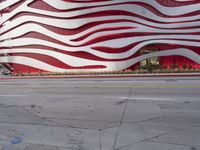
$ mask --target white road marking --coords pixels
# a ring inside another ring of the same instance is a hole
[[[28,95],[0,95],[0,97],[28,97]]]
[[[171,101],[176,99],[168,98],[170,99],[166,98],[161,98],[155,97],[157,98],[151,97],[122,97],[118,99],[125,100],[125,99],[128,100],[126,99],[133,100],[156,100],[167,101]]]

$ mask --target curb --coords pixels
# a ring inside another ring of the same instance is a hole
[[[85,79],[92,78],[137,78],[154,77],[200,77],[200,73],[185,73],[181,74],[177,73],[175,74],[120,74],[114,75],[116,74],[102,75],[76,75],[54,76],[23,76],[17,77],[13,76],[5,77],[0,77],[0,80],[12,80],[23,79],[21,80],[30,79],[70,79],[87,78]]]

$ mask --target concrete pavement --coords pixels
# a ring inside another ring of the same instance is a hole
[[[200,150],[200,77],[173,77],[149,78],[143,77],[141,78],[117,78],[109,79],[105,78],[93,79],[44,79],[22,80],[18,79],[10,80],[1,80],[0,85],[0,149],[7,150]]]

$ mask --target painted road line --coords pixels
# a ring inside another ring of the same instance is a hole
[[[164,101],[172,101],[176,99],[169,98],[171,99],[167,98],[161,98],[155,97],[157,98],[153,97],[122,97],[118,99],[123,100],[128,100],[126,99],[131,100],[156,100],[154,101],[158,100],[161,101],[159,100]]]
[[[0,97],[28,97],[28,95],[0,95]]]

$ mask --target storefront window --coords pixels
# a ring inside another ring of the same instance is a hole
[[[153,58],[149,58],[145,60],[143,60],[140,62],[140,66],[148,66],[152,65],[157,66],[155,65],[160,65],[159,57],[151,57]],[[148,54],[149,53],[159,51],[155,49],[152,50],[141,50],[140,53],[141,55]]]

